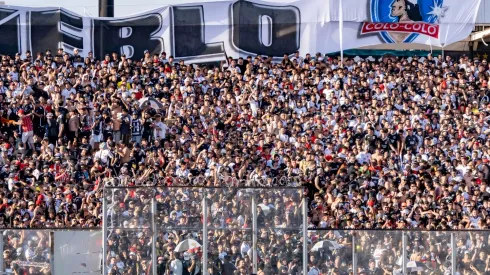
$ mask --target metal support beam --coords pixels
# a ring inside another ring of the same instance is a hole
[[[114,0],[99,0],[99,17],[114,17]]]
[[[343,7],[342,2],[344,1],[338,1],[339,5],[339,36],[340,54],[340,65],[339,63],[340,68],[343,68],[344,66],[344,58],[343,39]]]
[[[455,233],[451,233],[451,274],[456,274],[457,269],[456,266],[456,258],[457,253],[456,249],[456,244]]]
[[[308,232],[307,223],[308,217],[307,198],[303,197],[302,201],[302,205],[303,225],[302,231],[303,237],[303,274],[308,274]]]
[[[4,270],[4,262],[3,257],[4,256],[0,257],[0,274],[3,274]],[[0,251],[4,252],[4,245],[3,234],[1,234],[0,239]]]
[[[202,267],[203,271],[202,273],[203,275],[207,275],[208,273],[208,221],[208,216],[207,197],[207,193],[205,189],[202,202],[203,220],[203,232],[202,249],[203,253],[202,262],[203,266]]]
[[[54,241],[55,237],[54,236],[55,232],[49,232],[49,236],[50,254],[50,266],[49,270],[52,275],[54,271]],[[3,247],[1,248],[2,250],[0,251],[3,251]],[[3,263],[2,261],[2,265],[3,267]]]
[[[152,274],[157,274],[157,262],[158,264],[156,250],[157,232],[157,228],[155,220],[157,213],[156,201],[155,196],[152,196],[151,206],[152,208],[152,215],[151,219],[152,229],[152,258],[151,262],[152,264]]]
[[[356,237],[356,232],[353,232],[352,235],[352,255],[353,275],[357,275],[358,273],[357,260],[356,243],[357,242]]]
[[[407,237],[405,232],[402,232],[402,274],[407,274]]]
[[[107,254],[107,206],[106,193],[104,188],[103,194],[102,205],[102,231],[103,235],[102,240],[102,274],[105,275],[107,274],[107,266],[106,264]]]
[[[257,223],[257,205],[255,195],[256,195],[255,190],[254,190],[252,194],[252,205],[251,210],[252,208],[252,254],[253,272],[255,275],[258,271],[257,258],[257,236],[258,232]]]

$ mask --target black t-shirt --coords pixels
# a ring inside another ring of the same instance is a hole
[[[186,260],[182,261],[182,265],[183,269],[182,275],[191,275],[189,271],[188,272],[188,268],[192,265],[191,264],[190,260],[184,261]]]
[[[222,275],[233,275],[235,270],[237,270],[237,268],[231,263],[227,262],[222,265]]]
[[[236,65],[240,70],[242,74],[245,72],[246,68],[246,66],[248,62],[247,60],[243,60],[243,64],[241,64],[241,65],[237,63],[237,65]]]
[[[392,133],[394,134],[389,134],[388,137],[389,141],[391,145],[396,145],[396,143],[400,140],[400,136],[396,133]]]
[[[42,151],[41,150],[41,143],[39,142],[35,142],[34,145],[35,150],[38,152]]]
[[[374,135],[365,135],[364,139],[369,143],[370,147],[374,147],[376,140],[376,136]]]
[[[416,146],[418,142],[417,137],[413,135],[408,135],[410,136],[407,136],[405,141],[407,148],[412,148],[416,147]]]
[[[378,139],[380,146],[380,148],[383,150],[389,150],[390,148],[389,146],[390,142],[389,138],[385,138],[385,139],[380,138]]]
[[[341,163],[337,162],[333,161],[335,162],[330,162],[330,166],[331,170],[333,173],[337,173],[337,172],[339,169],[341,165]]]
[[[36,126],[43,126],[45,123],[45,119],[46,118],[42,117],[33,116],[33,125]],[[37,106],[39,107],[35,107],[34,112],[39,115],[44,115],[45,113],[45,111],[43,107],[41,106]]]

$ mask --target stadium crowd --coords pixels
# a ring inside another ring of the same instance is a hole
[[[487,86],[488,70],[487,61],[463,57],[457,61],[451,57],[405,58],[387,58],[377,61],[347,59],[341,69],[338,60],[319,55],[302,57],[297,53],[278,62],[269,57],[230,58],[219,66],[188,65],[165,55],[152,55],[147,51],[143,60],[132,60],[114,53],[99,61],[92,57],[82,58],[77,51],[73,55],[60,51],[2,57],[0,89],[2,118],[1,149],[1,180],[6,183],[0,195],[2,199],[0,225],[7,227],[91,227],[100,225],[102,185],[197,185],[217,186],[255,183],[264,186],[294,184],[305,186],[310,200],[310,228],[359,228],[488,229],[489,168],[488,115],[490,108]]]
[[[52,260],[51,239],[47,231],[6,230],[4,230],[2,235],[3,241],[3,265],[2,270],[9,274],[20,275],[51,275],[50,262]]]
[[[301,224],[301,197],[308,197],[308,225],[310,229],[488,229],[490,224],[489,147],[490,94],[488,89],[489,67],[485,59],[462,57],[384,57],[378,60],[346,58],[341,67],[339,59],[326,56],[295,53],[280,59],[264,56],[233,59],[214,65],[187,64],[163,53],[155,54],[146,51],[139,61],[113,52],[98,60],[90,53],[83,58],[76,48],[71,54],[59,49],[55,52],[30,53],[2,56],[0,67],[0,168],[0,188],[0,228],[82,228],[101,227],[103,188],[109,186],[158,186],[151,192],[146,189],[118,189],[107,197],[111,205],[106,222],[125,229],[147,230],[151,223],[151,199],[156,198],[159,213],[155,221],[167,228],[192,227],[203,223],[201,199],[206,195],[210,206],[209,227],[221,230],[211,238],[222,261],[216,269],[233,262],[240,274],[241,261],[250,261],[241,248],[247,241],[253,211],[257,211],[263,225],[264,241],[274,237],[277,244],[263,242],[264,260],[275,253],[286,261],[289,274],[294,274],[294,266],[299,266],[293,252],[302,238],[295,231]],[[242,185],[304,187],[305,193],[275,190],[259,195],[260,207],[251,210],[250,195],[241,190],[166,188],[184,186],[230,187]],[[177,257],[163,252],[176,239],[199,238],[199,232],[160,235],[157,240],[162,249],[162,261]],[[151,234],[145,231],[143,241],[123,230],[107,240],[129,248],[133,242],[148,243]],[[114,271],[131,256],[114,251]],[[282,257],[276,247],[284,242],[292,248]],[[441,262],[448,250],[427,242],[423,248],[442,249]],[[149,256],[147,252],[136,249],[138,262]],[[391,265],[393,258],[387,263],[375,258],[375,266]],[[339,244],[347,248],[349,239],[342,239]],[[332,261],[335,268],[342,269],[342,263]],[[322,253],[317,258],[325,257],[336,258]],[[224,229],[232,235],[221,235]]]

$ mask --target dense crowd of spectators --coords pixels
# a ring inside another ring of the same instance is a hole
[[[1,192],[0,227],[92,227],[101,225],[101,186],[188,185],[227,186],[247,184],[263,185],[305,185],[309,202],[309,228],[359,228],[488,229],[489,168],[488,113],[490,109],[487,85],[488,65],[486,60],[444,57],[386,57],[376,61],[347,59],[342,69],[337,59],[316,54],[301,56],[298,52],[277,61],[270,57],[230,58],[219,66],[189,65],[170,56],[145,54],[143,59],[135,60],[113,53],[101,60],[60,51],[2,57],[0,71],[0,89],[2,120],[0,163],[2,167],[0,178],[5,184]]]
[[[202,197],[206,196],[209,203],[208,225],[214,235],[211,241],[222,264],[233,263],[240,275],[240,266],[250,260],[242,248],[250,236],[252,212],[256,210],[263,239],[259,245],[267,271],[267,255],[279,262],[284,258],[289,275],[300,265],[294,253],[302,239],[294,230],[300,229],[302,196],[307,196],[309,229],[488,229],[490,224],[489,147],[490,94],[488,89],[489,67],[485,59],[462,57],[384,57],[375,61],[349,58],[343,61],[326,56],[295,53],[278,60],[265,56],[232,59],[217,65],[187,64],[163,53],[154,55],[147,51],[140,61],[112,52],[99,61],[90,53],[85,57],[59,49],[55,52],[2,56],[0,67],[0,182],[0,228],[35,228],[100,227],[102,223],[102,199],[104,186],[126,186],[130,189],[107,189],[106,197],[110,205],[105,223],[124,230],[112,234],[114,250],[110,255],[113,270],[131,258],[117,249],[116,243],[126,247],[141,246],[138,264],[149,257],[144,245],[152,241],[148,231],[153,220],[167,229],[199,227],[203,222]],[[251,209],[250,194],[246,190],[163,188],[184,185],[216,187],[247,185],[266,187],[287,185],[304,187],[304,192],[271,189],[266,192],[256,191],[258,209]],[[163,263],[174,257],[185,257],[184,253],[169,255],[162,252],[178,239],[197,238],[203,233],[176,229],[178,233],[158,236]],[[124,273],[138,272],[147,269],[146,265],[125,265]],[[464,272],[485,272],[486,267],[461,265]],[[374,260],[377,268],[392,264],[395,254],[391,260]],[[448,250],[430,243],[422,246],[426,249]],[[152,217],[152,198],[156,200],[157,216]],[[142,239],[131,235],[127,229],[144,234]],[[348,238],[338,243],[348,248]],[[333,262],[338,269],[344,269],[342,263]],[[133,187],[156,186],[153,190]],[[469,255],[477,250],[468,247]]]

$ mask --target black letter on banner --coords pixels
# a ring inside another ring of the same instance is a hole
[[[186,7],[172,7],[173,15],[173,34],[174,38],[173,45],[173,52],[176,58],[191,57],[209,55],[224,55],[224,48],[223,43],[219,43],[205,44],[205,27],[203,6],[188,6]]]
[[[163,40],[161,37],[155,38],[151,37],[162,30],[162,16],[157,13],[152,13],[137,17],[114,20],[94,20],[94,54],[99,58],[103,58],[106,53],[115,52],[120,54],[124,53],[128,58],[132,58],[133,60],[140,59],[144,56],[144,51],[149,50],[151,54],[160,54],[163,50]]]
[[[265,5],[244,1],[237,1],[232,6],[232,24],[233,28],[232,35],[232,40],[235,47],[246,52],[256,54],[276,56],[281,56],[284,54],[291,54],[298,50],[300,46],[300,12],[298,8],[293,6],[285,6],[281,7]],[[269,32],[268,39],[268,43],[262,42],[263,31]],[[267,18],[269,25],[262,25],[263,18]],[[263,29],[268,28],[268,30]]]
[[[83,49],[83,37],[82,33],[83,27],[83,21],[82,17],[70,14],[62,10],[51,10],[49,11],[32,11],[30,23],[32,50],[34,55],[38,52],[43,52],[49,49],[52,51],[56,51],[58,47],[63,47],[63,43],[68,48],[76,48]]]
[[[15,55],[15,53],[20,52],[20,42],[21,36],[19,32],[20,16],[18,15],[13,16],[13,14],[17,12],[17,10],[7,9],[0,9],[0,20],[8,20],[0,25],[0,54]],[[11,17],[10,20],[6,18]]]

